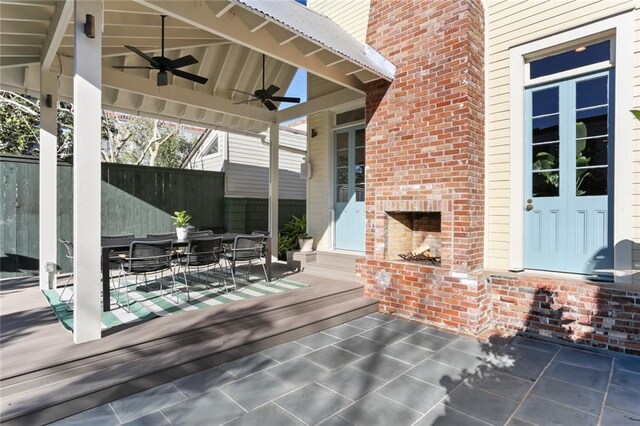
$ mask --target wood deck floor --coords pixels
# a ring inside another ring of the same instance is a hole
[[[2,306],[0,362],[0,419],[17,424],[38,424],[45,423],[117,398],[285,341],[303,336],[377,310],[376,303],[363,297],[361,286],[357,284],[354,275],[343,274],[331,279],[307,273],[297,273],[287,278],[308,284],[309,288],[158,318],[123,329],[105,332],[101,340],[75,345],[71,335],[57,320],[34,280],[14,280],[0,285],[0,302]]]

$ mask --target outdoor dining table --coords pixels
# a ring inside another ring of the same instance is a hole
[[[129,249],[132,242],[137,241],[157,241],[157,239],[148,238],[144,237],[140,238],[123,237],[119,239],[110,239],[107,241],[103,240],[101,245],[102,249],[102,258],[101,262],[102,276],[103,311],[111,311],[110,297],[104,296],[110,294],[110,281],[109,254],[114,251],[121,252]],[[267,280],[271,281],[271,238],[267,236],[266,243],[265,266],[267,274]],[[211,237],[223,237],[223,244],[233,244],[237,236],[247,234],[233,233],[227,233],[223,234],[215,234]],[[173,238],[173,245],[177,247],[184,247],[188,245],[189,239],[181,240]]]

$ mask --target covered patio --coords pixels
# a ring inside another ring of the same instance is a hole
[[[181,1],[48,1],[16,2],[3,0],[0,4],[1,88],[38,96],[42,103],[40,157],[40,282],[40,290],[56,288],[55,264],[57,257],[56,202],[56,104],[59,99],[74,104],[74,141],[73,228],[75,305],[73,319],[74,341],[80,343],[101,338],[100,233],[100,115],[103,108],[206,127],[258,132],[269,131],[270,146],[269,169],[269,232],[277,234],[278,202],[278,140],[279,124],[308,114],[363,98],[365,83],[376,80],[393,80],[395,67],[374,50],[358,42],[329,19],[293,2],[227,1],[197,1],[187,7]],[[282,111],[247,101],[245,93],[254,94],[265,84],[277,86],[279,95],[284,95],[297,69],[303,69],[335,85],[338,90]],[[179,70],[148,69],[147,59],[160,57],[163,48],[168,58],[192,58]],[[271,250],[277,253],[277,238],[271,238]],[[166,28],[161,29],[161,15],[166,16]]]

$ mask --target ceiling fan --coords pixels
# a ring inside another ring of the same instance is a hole
[[[280,90],[280,88],[272,84],[267,88],[265,90],[265,56],[263,53],[262,62],[262,89],[258,89],[253,93],[246,92],[235,89],[230,89],[233,91],[245,94],[250,96],[249,99],[234,103],[237,104],[242,104],[254,101],[259,101],[271,111],[277,110],[277,106],[272,101],[279,102],[299,103],[301,98],[295,97],[286,97],[274,96],[275,93]]]
[[[113,68],[122,69],[155,69],[159,71],[157,75],[157,86],[166,86],[168,83],[168,71],[175,76],[179,77],[202,84],[206,84],[209,79],[193,74],[178,69],[180,68],[198,63],[197,59],[190,55],[184,56],[177,59],[173,60],[164,56],[165,34],[165,21],[166,15],[161,15],[162,21],[161,55],[157,56],[151,57],[136,47],[125,45],[125,47],[144,59],[151,65],[147,66],[113,66]]]

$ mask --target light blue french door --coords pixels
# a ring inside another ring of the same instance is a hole
[[[613,178],[613,119],[614,93],[613,72],[607,71],[525,90],[525,268],[576,273],[592,273],[594,269],[612,268],[611,222]]]
[[[335,247],[337,249],[364,252],[365,219],[365,130],[361,128],[335,131],[335,173],[334,177]]]

